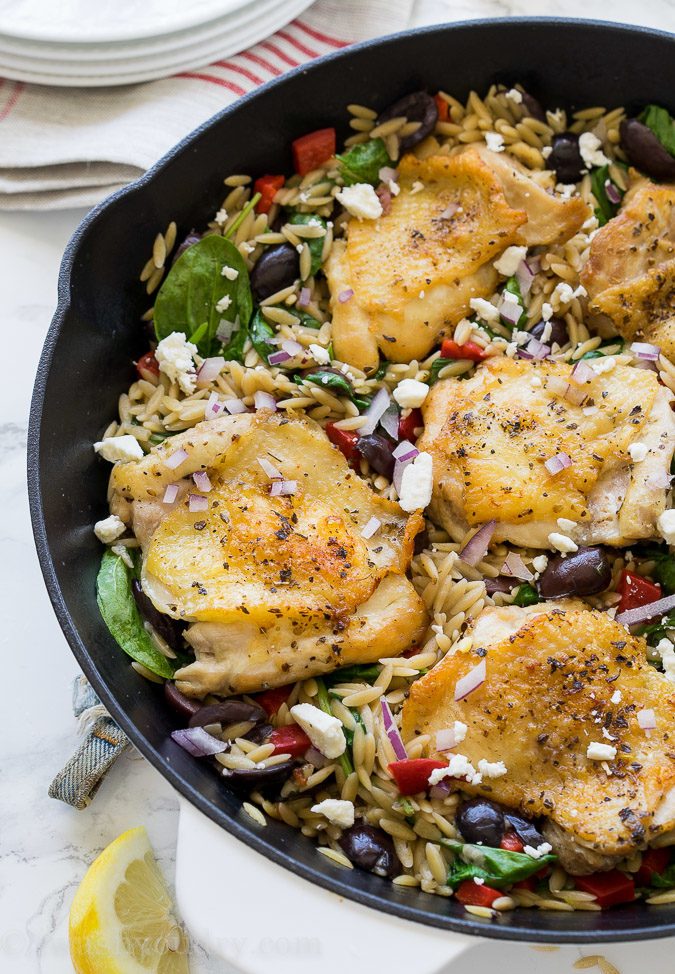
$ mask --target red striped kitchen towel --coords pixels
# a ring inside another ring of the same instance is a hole
[[[52,209],[93,204],[142,173],[187,133],[240,96],[291,68],[354,42],[404,29],[410,24],[414,0],[319,0],[291,23],[251,49],[198,70],[143,84],[105,88],[53,88],[0,79],[0,209]]]

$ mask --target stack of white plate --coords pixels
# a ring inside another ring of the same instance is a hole
[[[312,0],[0,0],[0,77],[46,85],[87,87],[131,84],[155,79],[204,66],[242,51],[278,30],[309,6]]]

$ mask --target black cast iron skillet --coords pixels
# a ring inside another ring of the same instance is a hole
[[[537,19],[477,22],[424,29],[356,46],[294,71],[226,109],[182,142],[145,176],[92,211],[73,236],[63,260],[59,282],[59,304],[45,344],[36,379],[30,421],[28,470],[32,521],[41,566],[56,614],[77,660],[109,710],[144,756],[190,801],[228,831],[270,859],[339,894],[407,919],[467,933],[514,939],[563,943],[652,938],[675,934],[675,907],[636,904],[596,913],[513,911],[488,924],[467,914],[458,902],[399,887],[358,869],[347,873],[316,854],[312,841],[274,820],[260,833],[236,816],[241,802],[223,786],[209,766],[190,757],[168,738],[176,722],[164,702],[161,688],[138,677],[109,634],[96,607],[95,580],[102,550],[92,531],[93,522],[107,514],[105,498],[109,466],[95,457],[92,445],[116,412],[118,397],[135,377],[132,361],[148,348],[139,317],[149,304],[138,278],[157,231],[176,219],[180,235],[205,224],[224,196],[223,177],[231,173],[291,172],[290,140],[314,128],[335,125],[339,142],[348,134],[346,104],[354,102],[382,108],[415,89],[446,90],[464,99],[472,87],[482,94],[492,82],[521,83],[547,107],[627,106],[630,114],[653,101],[675,110],[675,37],[669,34],[592,22]]]

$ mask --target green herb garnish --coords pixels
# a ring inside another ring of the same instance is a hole
[[[335,156],[341,162],[341,173],[345,187],[360,183],[369,183],[375,187],[381,182],[379,174],[380,169],[384,167],[391,167],[395,164],[388,154],[383,139],[377,138],[362,144],[355,145],[346,154]]]
[[[529,583],[524,583],[519,586],[513,601],[513,604],[523,607],[539,603],[541,600],[537,589]]]
[[[477,878],[482,879],[489,885],[498,889],[527,878],[537,872],[544,866],[556,861],[556,855],[543,855],[536,859],[524,853],[515,852],[479,845],[470,844],[444,838],[437,840],[455,852],[455,860],[449,870],[448,885],[455,887],[463,880]],[[462,855],[471,861],[464,861]]]

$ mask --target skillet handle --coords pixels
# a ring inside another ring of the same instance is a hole
[[[420,974],[437,974],[478,941],[474,938],[421,925],[370,909],[320,888],[269,861],[213,823],[205,815],[181,798],[176,863],[176,892],[179,909],[188,929],[212,961],[226,961],[241,974],[312,974],[342,974],[346,972],[408,970]]]

